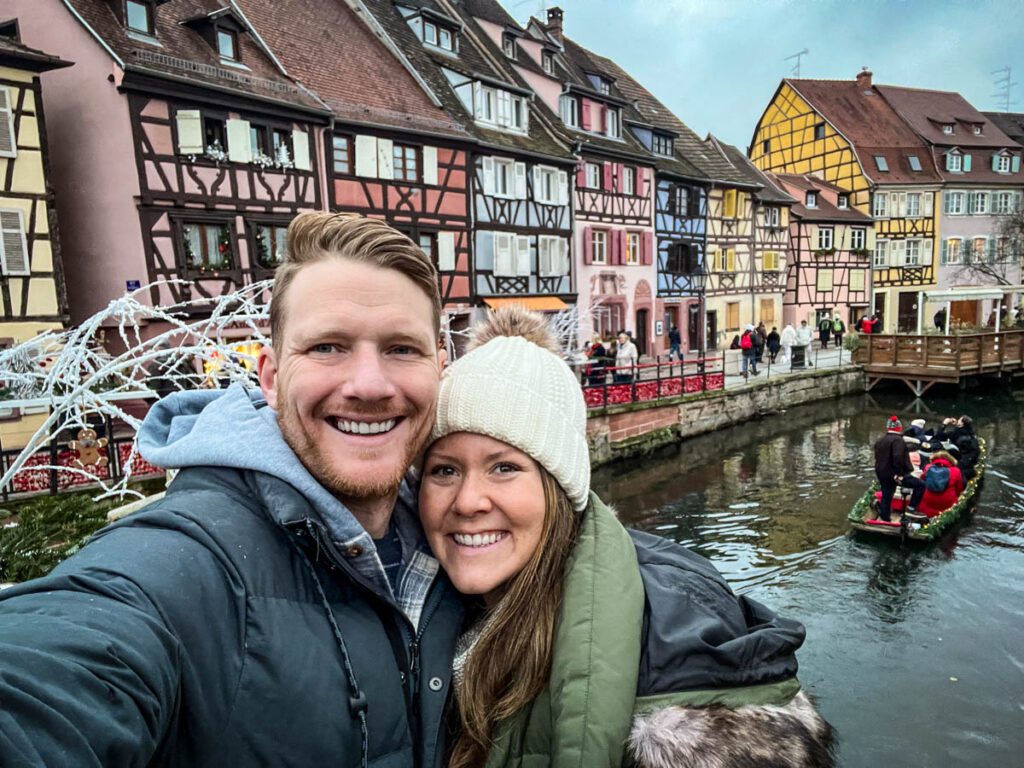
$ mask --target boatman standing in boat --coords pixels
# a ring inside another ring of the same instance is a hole
[[[907,446],[902,436],[902,426],[897,416],[891,415],[887,423],[886,432],[874,445],[876,475],[880,484],[882,494],[879,509],[879,519],[886,522],[891,522],[891,503],[897,487],[912,488],[912,493],[909,506],[906,511],[914,514],[925,490],[924,482],[912,474],[914,469]]]

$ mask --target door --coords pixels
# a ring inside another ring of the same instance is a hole
[[[885,328],[886,321],[885,313],[886,299],[886,294],[880,293],[875,295],[874,300],[874,314],[879,320],[879,331]]]
[[[918,292],[900,292],[899,296],[897,325],[899,333],[916,333],[917,328]]]
[[[649,310],[645,309],[637,310],[636,317],[636,336],[635,341],[639,355],[649,354],[648,344],[649,324]]]
[[[706,337],[708,349],[717,349],[717,310],[713,310],[706,312],[707,325],[706,326]]]
[[[949,322],[951,327],[962,325],[972,326],[979,325],[978,304],[976,300],[951,301]]]
[[[688,350],[693,351],[700,349],[700,340],[699,336],[700,324],[700,318],[699,303],[690,303],[688,309],[688,323],[687,328],[688,332],[687,336]]]

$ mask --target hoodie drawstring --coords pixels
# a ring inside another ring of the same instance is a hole
[[[351,715],[359,720],[361,736],[361,751],[360,768],[367,768],[368,754],[368,744],[367,703],[366,697],[358,685],[343,636],[332,611],[321,582],[312,563],[298,544],[289,536],[290,542],[305,564],[312,578],[343,658],[343,663],[350,690],[349,703]]]

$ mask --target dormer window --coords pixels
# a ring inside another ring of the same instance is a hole
[[[817,208],[817,192],[813,191],[807,191],[805,198],[805,206],[808,208]]]
[[[439,28],[439,40],[438,44],[440,48],[450,51],[455,51],[455,36],[453,32],[443,27]]]
[[[673,138],[665,134],[654,132],[652,138],[652,151],[656,154],[671,157],[673,154]]]
[[[560,100],[560,108],[562,120],[566,126],[575,128],[579,127],[579,100],[573,96],[563,95]]]
[[[951,152],[946,155],[946,170],[955,173],[959,173],[964,171],[964,157],[958,152]]]
[[[150,0],[125,0],[125,23],[130,30],[149,35],[155,34],[154,13],[154,3]]]
[[[493,125],[499,128],[521,133],[528,132],[528,104],[525,96],[477,82],[473,86],[473,109],[476,120],[481,123]]]
[[[423,39],[426,44],[432,46],[451,52],[455,52],[456,48],[456,33],[444,26],[424,19],[423,24]]]
[[[424,22],[423,28],[424,32],[424,42],[431,45],[438,45],[438,30],[436,25],[430,22]]]
[[[218,55],[222,63],[235,65],[239,65],[241,61],[240,34],[246,30],[242,20],[231,8],[225,7],[213,12],[185,20],[181,23],[197,32],[210,46]]]
[[[983,130],[983,126],[979,124],[975,124],[973,127],[973,134],[978,136],[982,135]]]
[[[542,50],[541,61],[543,71],[549,75],[553,75],[555,70],[555,60],[554,53],[547,50]]]
[[[610,94],[610,81],[599,75],[593,74],[588,76],[593,86],[599,93],[607,95]]]
[[[840,194],[837,198],[837,208],[845,210],[849,207],[848,199],[848,195],[844,194]]]
[[[238,38],[237,33],[232,30],[222,29],[217,29],[217,49],[219,54],[222,59],[233,61],[238,61],[240,57],[238,51]]]
[[[507,58],[514,60],[516,59],[517,47],[516,39],[514,35],[507,33],[503,34],[503,42],[502,46],[504,54]]]
[[[946,123],[942,124],[942,134],[949,135],[954,135],[954,124],[950,123]]]

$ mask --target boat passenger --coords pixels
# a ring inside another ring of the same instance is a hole
[[[924,478],[925,490],[917,511],[931,518],[940,514],[955,505],[964,489],[964,480],[955,458],[947,451],[939,451],[932,456],[931,460],[924,469]]]
[[[923,462],[920,451],[921,443],[919,439],[904,434],[903,439],[907,446],[908,454],[914,469],[912,473],[914,477],[922,477],[922,468]]]
[[[905,489],[913,489],[907,512],[914,513],[924,492],[924,482],[913,475],[914,467],[909,456],[909,452],[902,436],[902,425],[897,416],[893,415],[889,419],[886,426],[886,434],[874,444],[875,462],[875,472],[881,488],[882,494],[879,506],[879,519],[885,522],[891,522],[891,503],[897,487],[901,486]]]
[[[923,440],[925,436],[925,431],[926,421],[923,419],[916,419],[911,422],[911,426],[904,431],[904,438],[915,438],[919,441]]]

